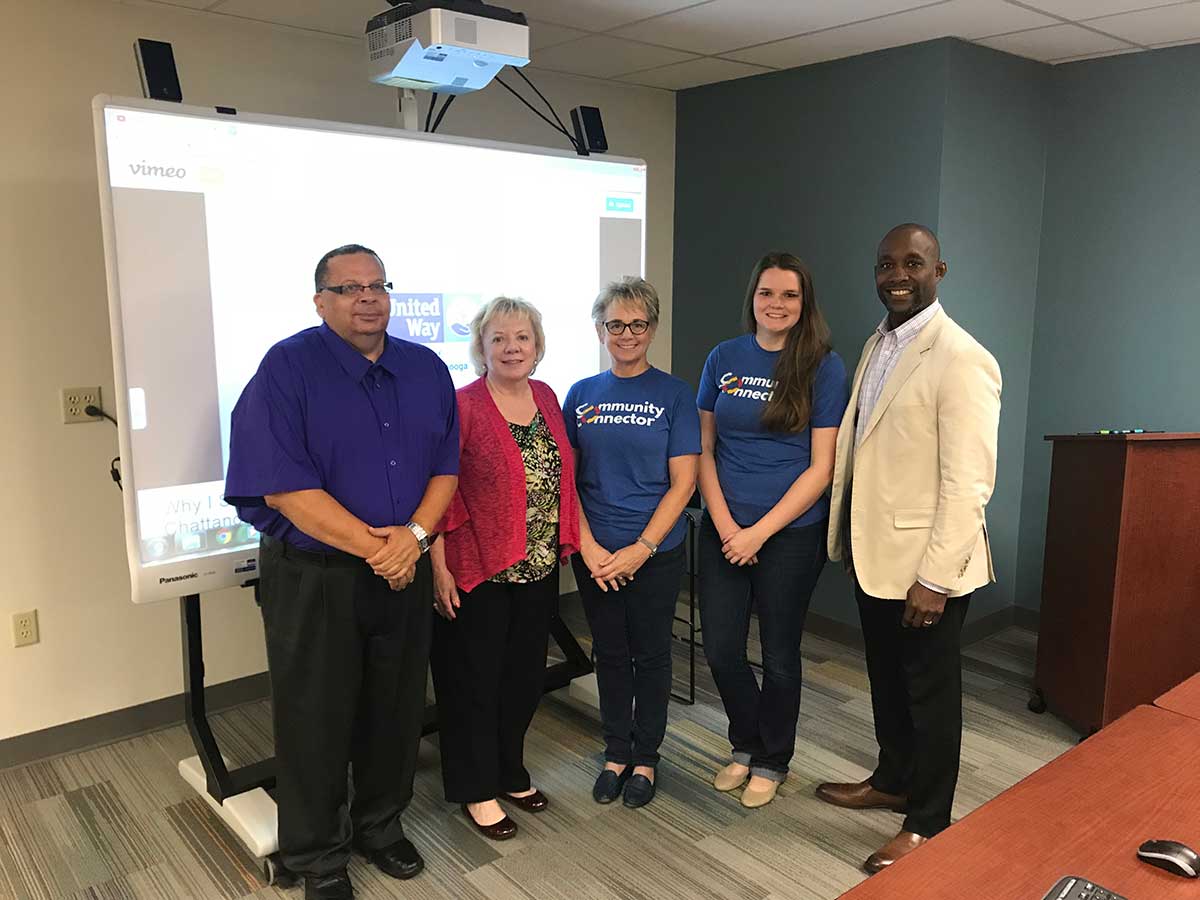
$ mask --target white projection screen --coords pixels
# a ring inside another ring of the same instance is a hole
[[[312,304],[314,266],[325,251],[351,242],[377,250],[393,283],[391,335],[431,346],[445,361],[458,387],[475,378],[468,356],[468,323],[481,304],[498,295],[519,296],[535,304],[544,317],[548,353],[536,372],[563,397],[570,384],[607,366],[590,319],[590,306],[600,286],[617,277],[644,272],[646,167],[640,160],[578,157],[572,152],[430,135],[391,129],[239,113],[235,116],[177,104],[99,96],[93,101],[123,476],[127,550],[134,602],[147,602],[244,584],[256,576],[258,535],[222,500],[231,409],[268,348],[283,337],[320,322]]]

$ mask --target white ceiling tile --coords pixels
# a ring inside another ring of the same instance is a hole
[[[852,0],[834,3],[784,2],[777,0],[714,0],[708,3],[617,29],[614,34],[694,52],[712,54],[807,33],[927,5],[931,0]]]
[[[1058,65],[1067,63],[1080,62],[1095,59],[1143,52],[1141,48],[1136,47],[1113,51],[1107,51],[1051,60],[1049,62],[1054,65]]]
[[[221,0],[152,0],[152,2],[162,5],[173,6],[201,10],[209,8]]]
[[[711,57],[707,57],[624,76],[618,80],[642,85],[677,90],[774,71],[768,68]]]
[[[950,0],[944,3],[865,22],[840,27],[726,55],[742,61],[783,68],[809,64],[949,36],[971,39],[1054,23],[1054,19],[996,0]]]
[[[1099,16],[1103,16],[1162,5],[1172,0],[1020,0],[1023,4],[1041,11],[1075,21]]]
[[[1129,43],[1101,35],[1075,25],[1064,24],[984,39],[978,43],[1006,52],[1042,61],[1047,61],[1128,48]]]
[[[367,20],[388,8],[386,0],[340,0],[336,3],[325,0],[225,0],[212,10],[217,13],[266,22],[288,25],[335,34],[357,37],[364,36]]]
[[[1089,20],[1088,25],[1115,36],[1143,45],[1158,44],[1190,40],[1200,37],[1200,2],[1191,2],[1178,5]]]
[[[1191,45],[1200,42],[1195,39],[1189,39],[1187,40],[1177,41],[1154,45],[1153,49],[1158,49],[1177,46]]]
[[[531,52],[586,36],[588,32],[539,21],[530,20],[529,23]]]
[[[692,5],[700,0],[495,0],[501,6],[523,12],[530,18],[550,23],[593,31],[603,31],[639,20]]]
[[[695,58],[693,54],[652,46],[600,35],[594,35],[549,48],[538,53],[536,63],[539,68],[607,78]]]

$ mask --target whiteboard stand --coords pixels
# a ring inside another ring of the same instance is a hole
[[[178,766],[179,773],[205,800],[218,816],[262,864],[266,883],[286,887],[296,884],[297,876],[284,867],[278,856],[278,829],[276,804],[270,792],[275,787],[275,759],[270,758],[231,770],[227,759],[220,751],[208,720],[204,684],[203,646],[200,595],[192,594],[180,598],[181,629],[184,683],[184,718],[198,755],[181,760]],[[550,624],[550,633],[565,659],[546,668],[544,689],[547,693],[569,686],[574,679],[593,673],[592,662],[560,616],[556,605]],[[436,704],[427,704],[423,717],[422,735],[433,733],[438,729]],[[255,598],[258,602],[258,583],[254,580]]]

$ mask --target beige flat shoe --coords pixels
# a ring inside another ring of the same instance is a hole
[[[745,768],[742,772],[737,771],[742,768],[735,763],[731,763],[717,772],[713,780],[713,785],[718,791],[727,792],[737,789],[749,779],[749,770]]]
[[[774,799],[778,790],[779,782],[769,782],[769,787],[762,790],[757,790],[747,787],[743,792],[741,798],[741,804],[747,808],[758,808],[766,805]]]

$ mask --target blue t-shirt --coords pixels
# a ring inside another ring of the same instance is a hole
[[[670,487],[668,459],[701,452],[699,420],[689,386],[682,380],[653,367],[633,378],[619,378],[610,371],[579,381],[568,391],[564,404],[564,418],[569,442],[580,451],[576,486],[594,538],[611,553],[636,541]],[[680,545],[687,526],[681,516],[659,546],[661,552]]]
[[[763,350],[751,333],[720,343],[709,355],[705,363],[697,399],[698,408],[714,413],[717,429],[715,454],[719,483],[733,519],[742,527],[750,527],[773,507],[811,463],[811,428],[839,427],[849,400],[849,383],[844,365],[838,353],[830,351],[818,366],[814,379],[810,425],[798,433],[767,432],[760,417],[775,385],[773,374],[780,351]],[[829,499],[823,495],[812,507],[787,527],[799,527],[816,523],[829,516]]]

